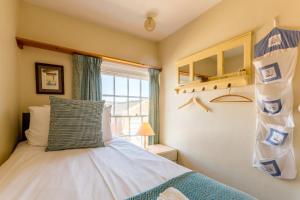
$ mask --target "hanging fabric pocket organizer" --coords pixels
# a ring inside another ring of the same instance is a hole
[[[255,67],[255,90],[257,106],[257,125],[256,132],[257,134],[253,159],[253,166],[274,177],[285,179],[294,179],[297,173],[293,145],[293,129],[294,125],[293,112],[293,94],[292,81],[297,61],[298,49],[298,45],[300,37],[300,32],[275,28],[255,46],[255,59],[253,63]]]

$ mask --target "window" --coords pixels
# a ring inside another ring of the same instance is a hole
[[[112,105],[112,123],[111,121],[112,132],[114,135],[123,137],[136,144],[141,145],[142,138],[140,136],[136,136],[137,131],[142,122],[148,122],[149,95],[149,81],[145,79],[133,77],[114,74],[112,73],[102,72],[102,99],[105,100],[107,105]]]

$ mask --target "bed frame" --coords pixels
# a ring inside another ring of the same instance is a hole
[[[25,131],[29,128],[30,120],[30,113],[22,113],[22,131],[20,137],[20,141],[24,141],[27,140],[25,135]]]

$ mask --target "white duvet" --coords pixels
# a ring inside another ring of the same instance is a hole
[[[45,152],[43,147],[34,147],[29,145],[25,142],[19,144],[14,152],[8,160],[0,168],[0,200],[103,200],[112,200],[110,199],[122,200],[148,190],[161,184],[172,178],[191,170],[189,170],[161,157],[152,154],[140,148],[121,139],[115,139],[106,143],[106,147],[89,149],[79,149],[50,152]]]

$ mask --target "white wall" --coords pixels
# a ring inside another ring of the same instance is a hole
[[[17,135],[17,115],[18,111],[17,100],[18,96],[17,91],[17,49],[15,39],[17,29],[18,15],[19,2],[16,0],[1,0],[0,3],[0,94],[0,128],[1,126],[0,135],[0,164],[8,157],[16,143]]]
[[[279,180],[265,175],[252,167],[252,155],[256,133],[255,128],[255,103],[232,104],[218,104],[206,103],[211,99],[226,92],[221,90],[202,92],[197,95],[212,109],[212,113],[205,113],[201,110],[193,106],[180,110],[176,108],[190,98],[192,94],[183,94],[177,95],[173,89],[177,86],[176,79],[176,69],[175,62],[179,59],[218,43],[251,30],[255,31],[256,42],[272,29],[272,18],[278,14],[281,25],[294,26],[300,26],[300,0],[253,0],[249,1],[235,0],[224,0],[224,1],[166,39],[159,44],[159,54],[163,68],[161,80],[161,142],[179,149],[179,159],[182,164],[227,184],[233,186],[249,193],[260,199],[280,200],[285,199],[300,199],[300,178],[290,181]],[[298,171],[300,171],[300,139],[299,135],[300,115],[297,111],[297,106],[300,102],[300,63],[299,61],[295,74],[294,87],[295,102],[294,106],[296,127],[294,140]],[[232,92],[254,97],[254,88],[252,84],[246,87],[233,88]]]

